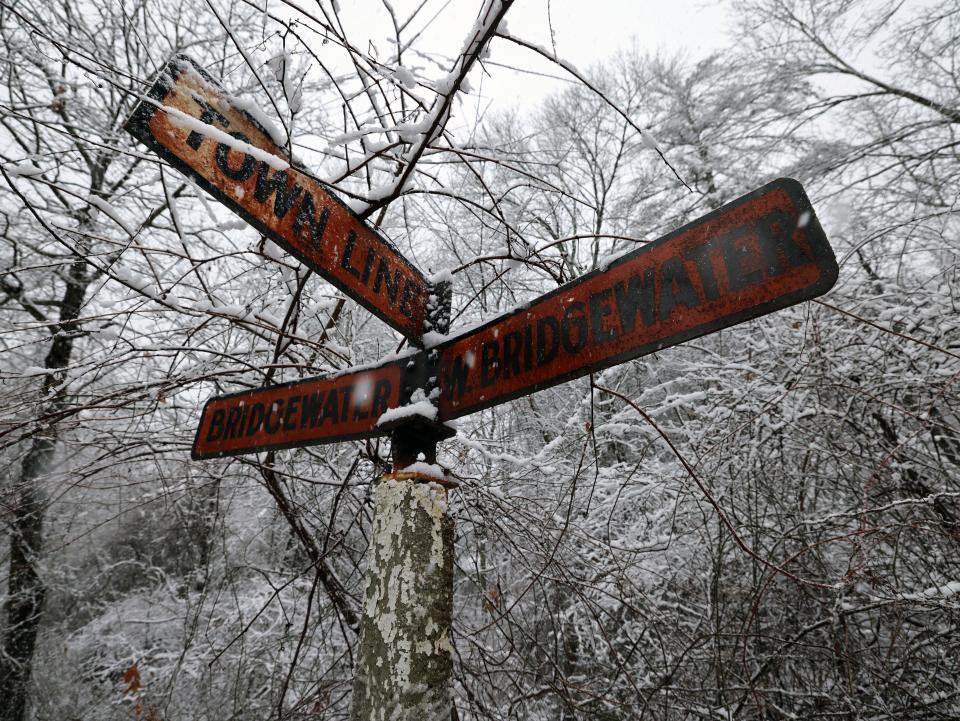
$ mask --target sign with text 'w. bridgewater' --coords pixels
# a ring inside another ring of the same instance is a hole
[[[440,394],[435,404],[439,421],[450,420],[765,314],[823,294],[836,282],[838,270],[834,255],[799,182],[783,178],[773,182],[518,309],[449,339],[432,349],[364,371],[349,372],[331,379],[314,379],[213,399],[205,407],[193,450],[194,457],[203,458],[378,435],[385,430],[376,423],[385,410],[409,404],[415,392],[435,382]]]
[[[288,155],[252,116],[232,103],[219,85],[187,57],[178,55],[168,64],[124,125],[127,130],[265,235],[417,344],[429,325],[427,309],[431,289],[427,280],[389,241],[369,227],[324,184],[289,163]]]

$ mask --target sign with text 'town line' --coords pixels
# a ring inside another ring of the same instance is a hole
[[[383,381],[382,392],[358,396],[343,388],[355,385],[354,372],[330,380],[314,379],[260,391],[263,410],[256,416],[271,417],[271,423],[226,426],[232,412],[239,421],[237,395],[213,399],[205,409],[192,453],[199,458],[379,435],[378,419],[383,410],[408,404],[414,391],[430,378],[438,379],[437,419],[444,422],[786,307],[825,293],[836,281],[838,270],[834,255],[800,183],[783,178],[741,198],[511,312],[407,358],[368,371],[364,389]],[[326,383],[340,400],[304,401],[315,385]],[[221,410],[222,426],[211,420]],[[289,397],[300,397],[291,410]]]
[[[370,228],[324,184],[289,163],[289,157],[259,122],[233,102],[216,82],[186,56],[177,56],[168,64],[124,125],[128,131],[258,230],[418,345],[427,327],[430,283],[389,241]]]

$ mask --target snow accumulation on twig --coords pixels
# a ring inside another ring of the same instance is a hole
[[[99,196],[92,194],[85,196],[67,188],[55,184],[40,177],[44,171],[33,163],[33,160],[29,158],[21,162],[4,165],[3,169],[7,176],[18,177],[37,178],[51,187],[57,188],[61,192],[79,199],[96,208],[109,218],[121,228],[132,238],[137,235],[137,228],[129,224],[118,211],[115,207]]]
[[[518,456],[504,452],[492,452],[481,442],[465,437],[458,438],[457,442],[461,445],[477,451],[487,460],[505,462],[520,468],[529,468],[537,465],[544,458],[558,445],[562,442],[563,436],[558,436],[536,454],[531,456]]]
[[[466,77],[476,62],[484,56],[490,39],[496,34],[497,29],[514,0],[486,0],[472,28],[464,41],[460,55],[449,73],[434,84],[438,95],[427,115],[416,123],[405,124],[402,132],[412,145],[403,156],[405,166],[403,171],[390,186],[379,193],[380,198],[367,209],[367,214],[384,205],[403,192],[417,163],[431,142],[442,133],[449,117],[452,102],[458,91],[464,88]]]
[[[277,126],[260,106],[254,97],[242,97],[230,94],[227,99],[234,106],[250,115],[269,135],[272,141],[279,147],[284,147],[287,142],[287,137],[286,132],[277,127]]]
[[[398,64],[394,69],[392,74],[394,78],[409,90],[415,89],[417,83],[415,75],[408,69]]]
[[[181,127],[203,135],[241,153],[245,153],[277,170],[287,170],[291,164],[286,160],[229,134],[222,130],[191,116],[177,108],[160,103],[154,99],[146,96],[141,96],[143,100],[149,102],[167,114],[172,122]]]
[[[127,223],[112,205],[98,196],[92,194],[87,198],[87,202],[98,209],[106,215],[118,225],[131,237],[135,236],[137,233],[136,229]]]
[[[27,159],[21,162],[15,162],[5,165],[4,168],[9,175],[16,177],[31,177],[41,175],[44,171],[35,164],[32,159]]]
[[[936,600],[947,599],[960,594],[960,581],[951,581],[942,585],[930,587],[920,592],[900,594],[903,600]]]
[[[256,65],[243,43],[238,40],[232,27],[228,22],[221,14],[210,0],[206,0],[207,5],[230,38],[231,41],[243,58],[250,71],[266,95],[274,110],[278,118],[282,117],[279,109],[260,74],[257,69]],[[289,137],[289,132],[285,132],[284,142],[276,143],[283,147]],[[299,108],[299,104],[296,110],[292,108],[290,109],[294,114]],[[268,130],[273,138],[274,136],[273,130]],[[292,153],[292,138],[291,138],[290,147]]]
[[[496,36],[509,41],[533,51],[561,67],[569,73],[599,97],[617,113],[636,131],[640,134],[642,144],[646,147],[654,150],[683,186],[689,191],[694,192],[676,169],[666,158],[652,133],[639,127],[617,104],[613,102],[598,88],[594,85],[570,62],[561,58],[552,51],[540,45],[520,38],[511,34],[505,29],[496,31]]]
[[[920,505],[931,505],[937,501],[948,498],[953,499],[960,498],[960,493],[943,491],[931,494],[923,497],[919,497],[899,499],[883,505],[867,508],[863,508],[846,511],[841,511],[817,517],[803,519],[801,523],[807,526],[819,526],[828,523],[852,519],[861,519],[867,514],[873,514],[887,512],[902,507]]]

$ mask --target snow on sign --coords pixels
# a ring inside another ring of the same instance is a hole
[[[205,409],[193,453],[198,458],[377,435],[385,430],[376,423],[382,410],[410,405],[426,379],[437,378],[436,418],[442,422],[671,346],[823,294],[835,284],[838,270],[834,256],[800,183],[782,178],[537,299],[527,305],[402,360],[386,364],[366,374],[393,374],[389,393],[373,394],[369,411],[363,418],[349,413],[351,400],[342,402],[343,411],[331,425],[311,424],[315,413],[303,410],[309,389],[318,384],[353,383],[351,374],[332,381],[306,380],[283,386],[285,397],[300,397],[298,410],[290,410],[290,401],[273,411],[271,427],[244,437],[239,430],[225,436],[210,417],[221,409],[224,430],[232,413],[242,425],[237,396],[214,399]]]
[[[213,79],[187,57],[178,55],[165,67],[125,124],[127,130],[261,232],[406,336],[419,344],[428,322],[427,307],[430,290],[429,282],[389,241],[370,228],[323,184],[299,168],[291,166],[289,157],[267,129],[233,101]]]
[[[206,458],[254,451],[360,438],[370,435],[381,415],[400,404],[400,399],[404,362],[398,361],[372,369],[350,372],[328,378],[318,378],[232,394],[211,399],[204,408],[193,451],[194,458]]]

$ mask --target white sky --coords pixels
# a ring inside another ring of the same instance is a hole
[[[727,14],[720,0],[659,0],[652,2],[637,0],[517,0],[506,16],[509,33],[540,45],[551,48],[550,26],[558,55],[583,70],[636,43],[640,50],[682,52],[695,59],[726,44]],[[487,69],[490,74],[480,79],[477,74],[470,75],[475,91],[480,90],[486,99],[501,108],[516,104],[528,108],[534,106],[546,95],[562,86],[564,81],[510,70],[501,66],[508,65],[553,75],[567,76],[562,70],[528,51],[501,40],[495,40]],[[422,30],[414,45],[420,51],[430,50],[451,57],[457,54],[477,15],[483,0],[426,0],[422,9],[401,36],[407,41]],[[391,33],[387,14],[380,0],[342,0],[340,15],[348,35],[355,42],[360,38],[368,39],[378,46],[382,57],[391,55],[392,47],[381,43]],[[399,22],[405,21],[423,0],[391,0]]]

